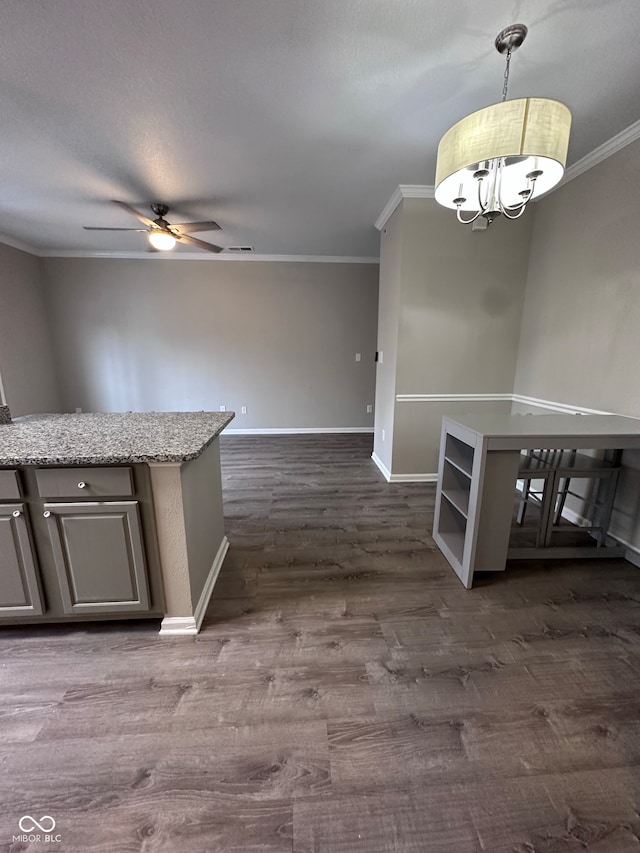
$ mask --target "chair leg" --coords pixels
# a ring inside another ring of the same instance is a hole
[[[554,520],[554,525],[559,524],[564,508],[567,496],[570,486],[570,477],[564,478],[562,489],[559,492],[558,497],[553,514]]]
[[[523,488],[516,519],[517,525],[523,525],[524,520],[530,489],[531,480],[524,480]]]
[[[602,507],[600,523],[600,532],[597,538],[597,547],[604,547],[606,543],[606,538],[611,517],[619,473],[619,470],[614,470],[608,479],[607,484],[607,495]]]
[[[541,511],[541,518],[537,542],[537,547],[549,547],[551,543],[552,529],[555,520],[554,509],[558,484],[558,477],[556,472],[552,472],[545,481]]]

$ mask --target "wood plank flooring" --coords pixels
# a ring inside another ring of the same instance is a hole
[[[198,638],[158,638],[156,622],[0,629],[0,852],[56,850],[66,853],[215,853],[573,853],[640,853],[640,571],[624,561],[513,562],[506,572],[482,576],[472,591],[464,590],[430,538],[435,487],[424,484],[387,484],[371,462],[371,436],[221,437],[226,526],[231,546]],[[22,815],[55,817],[60,843],[13,841]]]

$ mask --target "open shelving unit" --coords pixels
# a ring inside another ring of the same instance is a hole
[[[469,509],[473,464],[474,448],[468,445],[451,435],[447,435],[445,441],[441,488],[440,517],[439,530],[442,538],[458,562],[462,564]]]
[[[439,471],[434,520],[434,539],[466,588],[471,588],[474,571],[485,570],[500,571],[505,569],[504,553],[507,546],[519,452],[493,453],[488,455],[483,436],[445,418],[441,437]],[[511,483],[505,490],[504,483]],[[479,495],[483,495],[483,500],[479,502]]]
[[[607,543],[606,538],[618,471],[621,451],[628,448],[640,449],[640,421],[632,418],[604,415],[508,415],[492,412],[468,414],[456,419],[444,416],[442,425],[433,533],[434,540],[466,588],[471,588],[475,571],[505,571],[507,558],[525,559],[556,558],[572,559],[579,556],[606,558],[623,556],[625,546]],[[572,479],[607,480],[605,494],[600,498],[596,493],[594,502],[600,513],[597,527],[590,528],[600,536],[599,547],[556,546],[550,542],[551,533],[564,532],[564,527],[553,523],[553,516],[542,520],[545,536],[533,546],[510,548],[509,543],[518,475],[535,479],[544,472],[536,463],[522,469],[521,451],[531,451],[542,447],[555,451],[550,494],[563,500],[565,495],[574,496],[569,487]],[[582,449],[614,451],[614,462],[598,460],[577,452]],[[566,461],[566,447],[572,448]]]

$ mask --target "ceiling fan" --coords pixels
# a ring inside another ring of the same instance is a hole
[[[115,231],[130,231],[147,233],[151,251],[167,251],[173,249],[177,241],[192,245],[205,250],[216,253],[223,251],[222,247],[191,237],[190,232],[220,230],[220,226],[214,221],[183,223],[173,225],[164,219],[170,208],[164,203],[154,203],[150,205],[152,212],[156,215],[157,219],[150,219],[125,202],[115,200],[112,202],[137,218],[147,228],[120,228],[85,226],[84,230]]]

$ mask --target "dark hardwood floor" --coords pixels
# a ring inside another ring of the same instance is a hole
[[[230,549],[198,638],[158,638],[156,622],[0,629],[0,850],[7,851],[236,853],[391,853],[638,853],[640,849],[640,572],[623,560],[510,564],[507,572],[483,576],[471,591],[464,590],[430,538],[434,486],[386,483],[370,460],[371,436],[222,437],[223,482]],[[60,843],[12,842],[22,815],[55,817]]]

